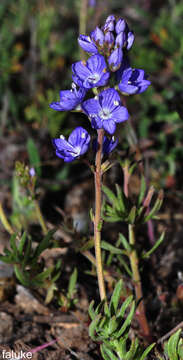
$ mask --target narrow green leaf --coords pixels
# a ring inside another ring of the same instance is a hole
[[[123,234],[120,233],[119,235],[119,239],[125,249],[130,253],[131,251],[131,247],[129,243]]]
[[[101,346],[100,344],[100,349],[102,356],[104,359],[105,360],[111,360],[111,357],[108,356],[104,349],[105,349],[105,345],[103,343]]]
[[[36,260],[45,249],[49,248],[50,239],[51,239],[56,230],[57,229],[52,229],[50,230],[49,230],[45,237],[42,240],[36,248],[34,254],[34,258],[36,258]]]
[[[105,250],[109,251],[114,254],[120,254],[120,255],[124,253],[124,251],[118,248],[117,248],[110,244],[105,241],[102,241],[101,244],[101,248]]]
[[[160,209],[162,205],[163,201],[163,200],[158,198],[155,203],[153,207],[147,216],[144,217],[144,222],[146,222],[150,219],[153,218]]]
[[[108,331],[107,329],[108,336],[112,335],[113,333],[117,328],[119,324],[118,323],[116,320],[116,317],[114,316],[112,316],[109,321],[108,326]]]
[[[77,281],[78,271],[77,273],[77,268],[74,268],[74,270],[70,277],[69,281],[68,290],[68,295],[71,299],[73,295],[74,294]]]
[[[99,322],[101,318],[101,314],[98,314],[91,323],[89,327],[89,336],[94,340],[96,340],[97,337],[95,335],[96,329]]]
[[[183,339],[181,338],[178,343],[178,352],[180,359],[183,359]]]
[[[146,349],[141,356],[139,360],[145,360],[146,358],[146,357],[155,345],[157,343],[152,343],[149,347],[148,345],[148,349],[147,347]],[[172,360],[171,358],[170,360]]]
[[[15,274],[17,278],[20,282],[23,285],[27,287],[29,287],[30,283],[26,275],[26,273],[25,273],[21,270],[19,266],[15,265],[14,268]]]
[[[117,310],[121,294],[123,286],[123,284],[122,280],[119,280],[116,285],[113,292],[110,302],[109,309],[110,309],[111,315],[115,315]]]
[[[117,256],[117,257],[119,261],[119,262],[124,268],[130,277],[132,278],[132,272],[126,262],[123,258],[122,256],[118,255]]]
[[[20,256],[23,255],[24,246],[26,241],[26,235],[27,237],[26,232],[24,232],[20,240],[18,247],[18,252]]]
[[[113,192],[107,187],[103,185],[102,188],[103,191],[108,198],[108,199],[112,205],[115,205],[117,203],[117,199]]]
[[[155,244],[148,252],[144,253],[142,257],[144,258],[148,258],[160,245],[163,241],[164,239],[165,233],[164,231],[156,242]]]
[[[124,196],[122,189],[120,188],[118,184],[114,185],[116,186],[117,198],[118,199],[117,210],[121,212],[125,212],[125,209]]]
[[[122,338],[118,340],[118,344],[116,344],[117,351],[119,355],[120,359],[125,359],[126,353],[126,343],[128,338],[128,334],[125,335],[124,334]]]
[[[92,300],[89,305],[89,306],[88,310],[89,314],[90,317],[93,321],[96,316],[97,315],[94,309],[94,300]]]
[[[29,157],[29,159],[31,166],[33,166],[38,176],[41,176],[41,166],[40,168],[41,162],[40,158],[39,153],[35,144],[32,138],[29,138],[27,142],[27,149]]]
[[[16,234],[13,234],[10,238],[10,246],[13,251],[15,257],[17,260],[18,252],[18,251],[16,243]]]
[[[135,303],[133,300],[130,311],[120,330],[116,333],[116,336],[119,337],[124,333],[127,328],[131,323],[132,319],[134,315],[135,307]]]
[[[133,299],[133,296],[132,295],[128,297],[123,303],[117,314],[118,319],[119,318],[123,318],[126,310],[127,310],[128,306],[132,303]]]
[[[124,360],[130,360],[134,358],[137,350],[138,348],[139,343],[137,338],[134,340],[132,340],[130,348],[128,352],[127,352]]]
[[[171,360],[176,360],[180,359],[178,357],[178,344],[180,336],[182,329],[179,329],[178,331],[169,338],[167,346],[168,355],[170,359]]]
[[[47,269],[34,277],[33,281],[34,283],[38,282],[42,282],[43,281],[47,278],[48,278],[51,273],[52,273],[53,269],[53,267],[51,267]]]
[[[114,353],[110,348],[103,344],[103,352],[107,354],[110,360],[119,360],[117,356],[114,355]]]

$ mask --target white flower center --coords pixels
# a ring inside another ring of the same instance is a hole
[[[63,140],[66,138],[62,135],[60,135],[60,139],[64,139]]]
[[[73,155],[74,157],[79,155],[81,150],[80,146],[76,146],[73,153],[72,151],[71,153],[72,157]]]
[[[115,99],[114,104],[116,106],[120,105],[119,104],[119,101],[116,101]]]
[[[82,132],[81,137],[83,140],[86,136],[86,134],[84,133],[83,134]]]
[[[111,118],[111,114],[109,109],[105,108],[103,108],[99,113],[100,118],[104,120]]]
[[[89,76],[87,80],[92,83],[94,84],[98,82],[100,79],[100,75],[97,73],[96,73],[89,75]]]

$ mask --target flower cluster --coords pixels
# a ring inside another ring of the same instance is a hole
[[[93,129],[103,129],[110,135],[114,135],[117,124],[127,120],[129,116],[127,109],[123,105],[121,96],[125,95],[140,94],[146,90],[150,84],[145,74],[144,70],[131,68],[127,54],[134,42],[134,35],[123,18],[118,18],[111,14],[106,20],[103,27],[98,27],[88,35],[80,35],[78,41],[83,50],[87,52],[89,56],[88,61],[78,61],[72,65],[72,77],[73,81],[71,90],[66,90],[60,91],[60,101],[51,103],[50,107],[55,110],[60,111],[80,111],[86,114],[90,121]],[[53,140],[53,144],[56,150],[56,155],[62,158],[67,162],[72,161],[77,158],[88,150],[90,141],[90,136],[86,130],[78,126],[70,135],[67,142],[61,134],[61,137]],[[117,143],[114,138],[110,139],[105,136],[103,142],[103,153],[108,154],[116,147]],[[97,148],[97,146],[93,146],[93,150]]]

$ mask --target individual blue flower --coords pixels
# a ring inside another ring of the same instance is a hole
[[[62,134],[59,138],[53,139],[52,142],[56,150],[56,155],[61,158],[66,162],[70,162],[74,160],[85,153],[86,153],[89,147],[90,140],[90,136],[87,131],[83,128],[81,127],[77,127],[77,128],[73,130],[69,137],[67,142]]]
[[[144,70],[140,69],[136,69],[128,68],[124,70],[122,74],[121,80],[118,86],[120,91],[124,94],[126,95],[139,94],[145,91],[151,83],[151,82],[146,79],[146,76]]]
[[[85,96],[86,92],[86,90],[82,88],[77,89],[76,85],[73,82],[72,87],[72,89],[70,90],[66,90],[60,91],[60,101],[58,102],[52,102],[50,105],[51,108],[58,111],[67,111],[75,109],[83,100]]]
[[[94,55],[90,57],[87,61],[81,61],[77,62],[72,65],[73,76],[73,80],[77,85],[86,89],[89,89],[95,87],[101,86],[105,86],[106,85],[108,81],[110,76],[110,72],[108,71],[107,70],[107,66],[105,60],[103,56],[98,54],[99,55]]]
[[[78,39],[78,42],[82,49],[87,52],[93,54],[97,54],[98,52],[98,51],[97,47],[93,41],[90,36],[84,35],[80,35]]]
[[[88,116],[91,120],[91,124],[93,128],[98,129],[104,128],[109,134],[113,134],[116,129],[116,123],[120,123],[128,119],[129,115],[127,110],[124,106],[123,108],[120,97],[117,91],[112,88],[108,88],[110,89],[103,90],[97,97],[87,100],[82,103],[82,107],[84,111]]]
[[[91,32],[90,37],[96,44],[102,46],[104,42],[104,34],[102,30],[98,27],[97,26],[95,30]]]
[[[108,59],[109,66],[111,70],[111,71],[115,72],[116,71],[120,68],[123,57],[123,52],[121,47],[118,47],[114,49]]]
[[[110,139],[108,137],[104,136],[102,148],[102,153],[106,155],[107,155],[113,151],[116,147],[118,143],[118,139],[116,139],[115,141],[114,136]],[[94,139],[93,144],[93,149],[96,153],[97,149],[97,139]]]

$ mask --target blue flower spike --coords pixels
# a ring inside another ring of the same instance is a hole
[[[107,71],[107,66],[104,57],[101,55],[97,54],[92,56],[86,61],[81,61],[77,62],[72,65],[73,76],[73,80],[77,85],[86,89],[88,89],[101,86],[105,86],[107,83],[109,79],[110,75],[109,71]]]
[[[120,97],[117,91],[112,88],[104,90],[96,97],[85,101],[82,105],[83,110],[88,116],[91,120],[91,124],[93,128],[98,129],[104,128],[109,134],[114,134],[116,128],[116,124],[127,120],[129,116],[127,109],[122,105]]]
[[[56,155],[60,158],[64,159],[65,162],[70,162],[76,159],[80,156],[86,153],[88,150],[90,142],[90,136],[86,130],[85,129],[81,127],[77,127],[77,128],[73,130],[69,137],[67,142],[62,134],[59,138],[53,139],[52,142],[54,146],[56,151]]]

